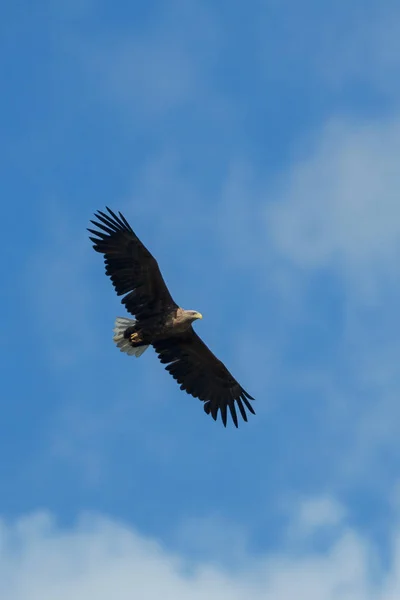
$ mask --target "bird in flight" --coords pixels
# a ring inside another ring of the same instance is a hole
[[[104,255],[105,271],[110,278],[118,296],[124,296],[122,302],[129,313],[136,318],[116,317],[113,340],[122,352],[139,358],[151,344],[161,362],[183,390],[204,402],[204,410],[216,420],[219,410],[224,427],[226,426],[228,407],[234,425],[238,427],[237,407],[243,420],[247,421],[246,407],[250,413],[256,414],[250,402],[254,400],[241,386],[225,366],[211,351],[193,329],[192,323],[203,316],[195,310],[186,310],[178,306],[172,297],[164,280],[156,260],[136,235],[123,215],[119,211],[118,216],[106,206],[108,214],[99,210],[95,215],[97,221],[90,221],[98,229],[87,229],[94,237],[90,237],[96,251]]]

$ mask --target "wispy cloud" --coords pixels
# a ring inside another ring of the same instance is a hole
[[[267,80],[279,82],[299,90],[300,94],[313,88],[314,94],[310,101],[313,105],[318,104],[328,89],[331,97],[323,99],[334,104],[340,99],[346,98],[345,110],[358,112],[360,107],[373,105],[383,98],[397,102],[400,89],[395,75],[399,65],[399,45],[400,15],[398,4],[393,0],[385,0],[379,4],[373,1],[354,1],[351,5],[340,2],[330,2],[323,7],[312,0],[307,0],[300,5],[289,0],[282,3],[273,3],[266,6],[258,23],[260,50],[266,67],[264,73]]]
[[[400,258],[400,178],[397,166],[400,158],[400,133],[398,116],[371,120],[332,119],[306,139],[303,148],[299,141],[294,161],[268,182],[257,170],[236,167],[230,176],[220,201],[221,219],[214,224],[221,236],[222,247],[237,268],[246,269],[261,286],[266,308],[262,316],[267,333],[261,344],[257,343],[257,331],[253,332],[255,346],[267,365],[273,365],[268,378],[272,397],[292,397],[295,403],[313,399],[303,407],[310,419],[315,418],[319,429],[328,435],[324,449],[333,467],[326,479],[340,486],[368,484],[368,471],[376,470],[376,483],[388,485],[398,453],[395,423],[399,414],[397,402],[400,386],[397,367],[399,329],[397,311],[400,289],[397,266]],[[393,457],[384,468],[378,467],[386,451]],[[301,363],[289,360],[293,354],[302,356]],[[260,370],[266,374],[269,367]],[[246,184],[242,184],[244,171]]]
[[[345,278],[354,291],[362,291],[365,284],[372,294],[385,278],[393,279],[400,252],[400,210],[398,200],[400,177],[397,166],[400,155],[400,127],[398,118],[358,124],[334,121],[324,127],[315,145],[315,150],[307,156],[301,156],[296,164],[285,174],[280,197],[270,204],[266,204],[266,220],[268,237],[272,242],[277,252],[299,268],[333,268]]]
[[[184,109],[188,104],[200,99],[205,100],[209,91],[207,68],[213,62],[220,43],[221,33],[213,14],[205,5],[193,0],[186,2],[175,0],[167,6],[161,4],[150,20],[143,23],[139,29],[133,20],[125,34],[120,31],[114,32],[111,27],[107,35],[91,36],[91,42],[87,40],[79,42],[75,39],[75,49],[96,85],[99,93],[124,109],[126,117],[132,116],[131,122],[139,126],[138,115],[149,126],[148,118],[158,121],[169,114]]]
[[[397,3],[392,0],[387,0],[378,6],[373,2],[365,4],[357,3],[350,7],[347,22],[343,28],[343,19],[330,28],[332,32],[336,30],[340,35],[329,40],[330,44],[325,47],[325,52],[319,58],[319,67],[323,80],[335,88],[354,88],[360,85],[366,87],[375,94],[386,97],[398,103],[400,88],[395,74],[399,69],[400,31],[400,12]]]

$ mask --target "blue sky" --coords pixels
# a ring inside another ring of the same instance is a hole
[[[400,259],[400,9],[395,1],[258,1],[253,3],[212,1],[132,2],[42,0],[25,6],[17,1],[4,8],[0,31],[4,87],[0,99],[3,263],[1,305],[2,418],[0,422],[0,575],[0,596],[10,599],[64,599],[147,598],[232,598],[389,600],[399,596],[399,446]],[[94,211],[107,205],[121,211],[157,258],[176,302],[204,314],[195,329],[255,399],[256,416],[235,430],[207,417],[198,401],[182,393],[150,350],[137,361],[119,353],[111,342],[114,318],[125,313],[85,232]]]

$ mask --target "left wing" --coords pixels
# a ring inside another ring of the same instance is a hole
[[[228,406],[234,424],[238,428],[238,422],[236,410],[236,404],[243,419],[247,422],[247,416],[244,405],[252,414],[256,414],[249,400],[254,400],[240,385],[234,378],[225,366],[211,351],[191,327],[187,332],[162,340],[154,342],[153,346],[162,364],[167,364],[166,368],[180,385],[180,389],[205,402],[204,409],[206,413],[211,415],[216,421],[219,409],[224,426],[226,426]]]
[[[106,268],[106,274],[110,277],[118,296],[126,294],[122,300],[127,310],[139,320],[177,308],[177,304],[173,300],[159,268],[157,261],[136,235],[129,224],[120,212],[118,217],[112,210],[106,207],[109,214],[99,211],[95,214],[97,221],[91,221],[98,229],[88,231],[97,237],[90,237],[96,251],[103,254]]]

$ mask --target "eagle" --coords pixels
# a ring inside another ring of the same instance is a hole
[[[172,298],[155,258],[139,239],[121,212],[117,215],[106,206],[107,214],[99,210],[95,214],[96,220],[89,220],[98,229],[87,229],[94,237],[90,236],[94,250],[104,255],[105,271],[110,278],[118,296],[124,296],[121,302],[134,318],[116,317],[113,340],[122,353],[139,357],[151,344],[165,368],[180,385],[180,389],[204,402],[204,409],[216,422],[218,411],[226,428],[228,407],[234,426],[238,427],[237,407],[243,420],[247,421],[246,407],[250,413],[256,414],[250,402],[255,399],[247,393],[225,366],[211,351],[193,329],[192,323],[203,317],[198,311],[182,309]]]

